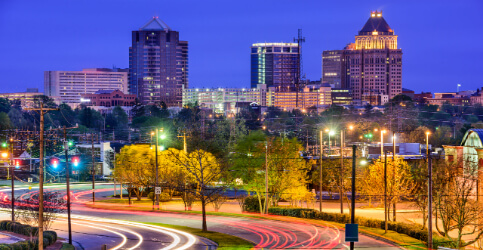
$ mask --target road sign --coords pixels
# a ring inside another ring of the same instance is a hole
[[[28,178],[28,182],[33,182],[33,179],[32,178]]]
[[[358,224],[345,224],[345,241],[348,242],[358,242]]]
[[[161,187],[155,187],[155,194],[157,195],[161,194]]]

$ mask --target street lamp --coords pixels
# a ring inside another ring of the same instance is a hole
[[[430,156],[429,147],[429,137],[430,133],[428,130],[426,133],[426,150],[428,169],[428,249],[432,249],[433,245],[432,230],[432,164]]]
[[[381,130],[381,157],[384,153],[384,142],[383,137],[386,132],[386,130]],[[377,129],[374,130],[377,131]]]
[[[156,128],[155,132],[150,133],[152,134],[155,133],[156,142],[155,145],[155,166],[156,176],[155,180],[156,184],[155,189],[155,195],[156,199],[155,206],[159,211],[159,194],[156,193],[158,193],[157,190],[159,187],[158,160],[158,138],[163,140],[167,137],[166,136],[164,133],[159,136],[159,132],[163,132],[164,130],[164,128],[158,129]],[[164,150],[164,146],[161,146],[161,150]]]

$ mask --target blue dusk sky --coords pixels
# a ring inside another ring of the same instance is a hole
[[[155,0],[0,0],[0,46],[1,50],[0,71],[0,92],[25,91],[29,86],[43,90],[43,72],[49,70],[78,70],[96,67],[129,67],[128,50],[131,43],[131,31],[139,29],[154,16],[158,16],[173,29],[180,32],[180,39],[189,41],[189,87],[250,87],[250,45],[257,42],[292,42],[297,33],[297,29],[302,28],[306,41],[303,48],[303,69],[308,79],[317,80],[321,78],[321,54],[323,50],[341,49],[348,43],[354,42],[354,37],[369,18],[371,10],[382,10],[385,19],[398,36],[398,45],[403,51],[403,87],[419,91],[443,92],[455,91],[458,83],[462,84],[461,90],[483,88],[483,0],[449,1],[445,0],[363,1],[335,1],[319,0],[307,1],[263,0],[177,1]]]

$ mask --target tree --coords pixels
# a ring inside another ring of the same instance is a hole
[[[30,125],[28,120],[26,119],[25,118],[21,110],[20,110],[16,108],[12,108],[8,113],[8,116],[11,121],[13,127],[18,128],[28,128]]]
[[[118,183],[126,183],[128,186],[128,192],[134,191],[135,194],[138,200],[141,200],[142,195],[147,188],[155,183],[154,155],[153,151],[149,145],[132,145],[128,146],[124,146],[116,158],[116,167],[114,171],[114,177]]]
[[[11,107],[11,103],[8,99],[2,98],[0,98],[0,112],[8,113],[9,112]]]
[[[423,126],[419,126],[419,127],[409,133],[408,142],[413,143],[418,143],[425,144],[426,142],[426,132],[431,131],[428,127]]]
[[[201,201],[202,209],[202,231],[207,231],[206,216],[206,205],[211,203],[218,199],[225,188],[224,184],[221,184],[222,178],[226,171],[226,165],[221,163],[215,156],[210,153],[200,149],[196,149],[189,153],[188,154],[183,151],[171,148],[166,151],[169,157],[168,159],[171,163],[182,167],[186,173],[186,178],[196,186],[188,190]]]
[[[477,188],[478,168],[475,163],[465,159],[465,162],[452,163],[445,161],[434,161],[433,168],[433,188],[434,206],[436,217],[436,228],[441,235],[455,241],[458,249],[472,244],[478,241],[483,235],[482,225],[480,223],[483,218],[481,214],[481,209],[475,196],[475,189]],[[476,235],[472,240],[463,241],[463,236]],[[456,238],[451,233],[452,231],[456,231]],[[440,219],[442,225],[439,227],[438,219]]]
[[[396,204],[401,201],[402,198],[409,197],[417,186],[413,180],[410,166],[404,161],[402,157],[395,157],[393,161],[392,157],[387,159],[386,169],[387,177],[387,185],[388,209],[391,204]],[[377,161],[367,167],[363,174],[363,180],[362,192],[367,195],[371,195],[383,199],[384,186],[384,179],[385,157],[381,156]],[[396,220],[394,212],[393,220]]]
[[[236,177],[242,180],[244,189],[248,191],[257,194],[259,200],[260,212],[263,213],[264,209],[264,205],[261,200],[265,193],[265,177],[266,169],[268,169],[268,189],[269,203],[274,205],[278,204],[278,200],[290,189],[294,190],[301,187],[306,188],[308,167],[305,160],[301,157],[300,152],[304,150],[302,146],[295,138],[291,139],[285,139],[269,137],[264,140],[264,135],[260,132],[251,133],[237,144],[232,166],[233,173]]]
[[[0,112],[0,130],[7,130],[11,128],[12,126],[12,125],[11,121],[8,115],[4,112]]]
[[[65,212],[67,203],[63,198],[63,194],[59,192],[44,192],[44,199],[43,222],[43,228],[45,232],[50,229],[54,221],[58,218],[58,215]],[[18,205],[16,205],[16,219],[24,224],[30,225],[35,228],[39,226],[39,210],[38,191],[37,194],[30,196],[24,201]],[[32,233],[32,231],[30,237],[32,241]]]

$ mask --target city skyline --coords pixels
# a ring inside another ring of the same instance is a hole
[[[321,55],[323,50],[342,49],[362,27],[371,10],[382,10],[386,19],[399,35],[399,47],[405,50],[403,87],[418,91],[438,92],[455,91],[457,83],[462,84],[461,90],[480,88],[481,80],[477,74],[480,64],[475,58],[483,52],[476,41],[480,41],[483,34],[476,32],[482,23],[482,17],[478,15],[483,5],[477,1],[466,2],[457,6],[452,6],[449,1],[434,1],[421,3],[389,4],[379,1],[361,4],[356,2],[346,6],[335,4],[307,3],[286,8],[286,4],[277,5],[274,1],[266,2],[255,8],[249,3],[232,3],[222,6],[216,6],[217,1],[202,4],[193,2],[186,7],[182,4],[174,3],[159,4],[152,1],[146,1],[132,7],[123,1],[105,1],[94,6],[80,2],[65,4],[55,0],[44,4],[29,1],[21,3],[1,3],[0,31],[8,34],[22,26],[25,32],[16,33],[15,39],[0,42],[1,47],[10,48],[4,52],[5,59],[0,69],[4,76],[1,83],[5,92],[23,91],[26,87],[37,87],[42,89],[43,71],[54,70],[79,70],[83,68],[128,67],[129,61],[127,57],[131,33],[155,15],[181,33],[180,38],[190,42],[190,87],[250,87],[250,45],[259,42],[292,42],[300,27],[307,41],[303,46],[303,71],[309,80],[319,80],[321,75]],[[23,78],[19,79],[20,72],[27,72]],[[457,14],[457,18],[447,18]],[[171,8],[175,11],[162,11]],[[470,53],[476,56],[467,57]],[[76,9],[74,13],[68,9]],[[457,38],[464,35],[465,39]]]

